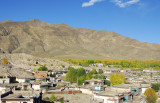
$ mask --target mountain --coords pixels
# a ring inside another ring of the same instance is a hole
[[[79,59],[103,59],[136,60],[160,60],[160,46],[159,44],[149,43],[143,43],[138,41],[121,35],[114,32],[104,31],[99,31],[90,29],[78,28],[73,28],[67,25],[62,23],[56,24],[52,24],[36,19],[34,19],[29,21],[23,22],[5,21],[1,21],[0,24],[0,50],[1,52],[12,53],[25,53],[37,56],[44,57],[66,58]]]

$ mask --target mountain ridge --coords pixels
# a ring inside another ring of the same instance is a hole
[[[0,51],[3,52],[1,51],[8,53],[24,53],[31,54],[36,56],[49,57],[62,58],[85,59],[112,59],[139,60],[160,60],[160,54],[159,56],[160,49],[160,45],[155,43],[151,43],[141,42],[137,40],[129,38],[114,32],[111,32],[103,30],[100,31],[91,29],[79,28],[73,28],[63,23],[55,24],[51,24],[37,19],[33,19],[28,21],[22,22],[0,22]]]

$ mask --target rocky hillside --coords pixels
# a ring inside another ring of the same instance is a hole
[[[89,29],[77,28],[73,28],[65,24],[51,24],[35,19],[32,20],[24,22],[14,22],[10,20],[6,21],[1,21],[0,24],[0,52],[11,53],[25,53],[37,56],[44,57],[66,58],[83,59],[122,59],[143,60],[160,60],[160,46],[159,44],[147,43],[142,43],[138,41],[121,35],[113,32],[105,31],[100,31]]]

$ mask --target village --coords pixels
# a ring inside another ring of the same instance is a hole
[[[153,88],[153,84],[158,84],[160,80],[160,70],[155,70],[151,68],[141,69],[134,70],[129,68],[123,68],[123,69],[115,67],[111,65],[109,66],[105,66],[101,63],[92,64],[91,66],[87,67],[79,66],[72,64],[67,63],[63,61],[56,59],[43,59],[43,65],[42,63],[42,59],[30,56],[23,56],[26,54],[22,54],[17,56],[12,54],[13,55],[1,55],[0,63],[1,61],[0,70],[1,70],[0,75],[0,97],[1,103],[146,103],[144,95],[145,91],[149,88]],[[124,75],[125,83],[121,83],[117,85],[112,83],[110,78],[112,74],[120,74]],[[84,72],[79,74],[81,76],[72,77],[74,73],[69,75],[71,72],[71,70],[81,70]],[[159,87],[157,92],[158,98],[157,102],[160,103],[160,98]],[[83,73],[85,73],[87,79],[83,80],[79,79],[84,76]],[[20,61],[16,60],[20,58]],[[6,60],[8,62],[5,64]],[[91,72],[91,77],[90,75]]]

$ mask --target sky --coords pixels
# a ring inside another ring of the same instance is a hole
[[[124,36],[141,41],[142,42],[156,43],[160,44],[160,0],[0,0],[0,21],[10,20],[17,21],[27,21],[33,19],[39,19],[46,22],[54,24],[60,23],[64,23],[72,27],[77,28],[83,28],[99,30],[105,30],[118,33]]]

